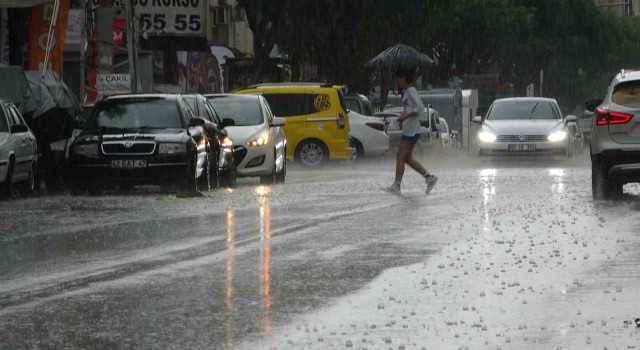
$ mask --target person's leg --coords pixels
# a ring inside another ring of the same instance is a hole
[[[410,157],[413,148],[413,144],[410,142],[405,140],[401,140],[400,142],[398,151],[396,157],[396,171],[395,180],[397,184],[401,184],[404,174],[407,157]]]
[[[424,176],[428,175],[428,171],[416,160],[413,158],[411,153],[410,153],[405,161],[407,165],[408,165],[417,172],[421,175]]]

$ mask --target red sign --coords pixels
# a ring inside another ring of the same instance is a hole
[[[27,66],[29,70],[41,70],[45,60],[47,46],[50,46],[49,58],[48,60],[50,69],[61,75],[63,53],[70,5],[70,0],[61,0],[59,3],[58,17],[54,27],[54,33],[50,43],[48,35],[51,22],[53,18],[54,9],[53,4],[45,4],[33,7],[31,14],[31,18],[28,61]]]

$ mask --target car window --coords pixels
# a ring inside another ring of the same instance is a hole
[[[613,103],[627,107],[636,108],[640,107],[640,81],[630,81],[621,83],[614,87],[611,99]]]
[[[18,125],[23,124],[13,108],[12,107],[8,107],[10,116],[9,118],[11,119],[10,123],[14,125]]]
[[[214,123],[221,124],[222,122],[219,117],[217,113],[213,107],[207,102],[205,105],[205,107],[210,115],[212,119],[211,119]]]
[[[129,129],[150,128],[183,128],[183,124],[175,100],[161,99],[134,99],[130,100],[113,100],[104,102],[95,106],[91,118],[86,125],[88,130],[104,128]]]
[[[192,110],[187,103],[183,100],[182,102],[181,100],[180,106],[182,107],[184,116],[185,118],[185,120],[188,124],[194,117],[194,115]]]
[[[260,106],[259,100],[255,99],[235,98],[217,98],[213,101],[217,112],[221,114],[222,118],[234,120],[236,126],[249,126],[262,124],[264,120],[262,110]]]
[[[558,112],[551,102],[533,100],[535,101],[508,101],[495,103],[491,109],[486,119],[489,120],[547,120],[560,119]]]
[[[373,107],[370,101],[363,101],[363,114],[367,116],[373,116],[374,114]]]
[[[24,119],[20,113],[15,106],[12,106],[11,109],[18,124],[27,125],[26,121]]]
[[[195,115],[199,116],[200,114],[199,108],[198,107],[197,98],[189,96],[190,97],[184,97],[184,100],[193,113]]]
[[[9,124],[7,120],[7,116],[5,110],[1,108],[0,109],[0,132],[8,132],[9,130]]]
[[[302,116],[310,114],[309,101],[308,95],[304,94],[265,94],[264,96],[275,116],[280,117]]]
[[[266,118],[269,123],[272,123],[273,121],[273,112],[272,112],[268,103],[265,102],[267,101],[262,101],[262,107]]]
[[[345,99],[346,107],[350,110],[360,114],[363,114],[362,111],[360,104],[358,100],[349,98],[350,99]]]

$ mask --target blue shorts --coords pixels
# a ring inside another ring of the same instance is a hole
[[[410,136],[402,135],[402,136],[401,140],[410,142],[415,145],[418,141],[419,140],[421,135],[419,134],[415,134],[414,136]]]

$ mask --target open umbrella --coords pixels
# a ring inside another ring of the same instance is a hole
[[[428,66],[434,62],[430,57],[407,45],[400,43],[385,50],[369,61],[365,66],[368,68],[382,68],[380,67],[396,68],[400,67],[413,68]]]

